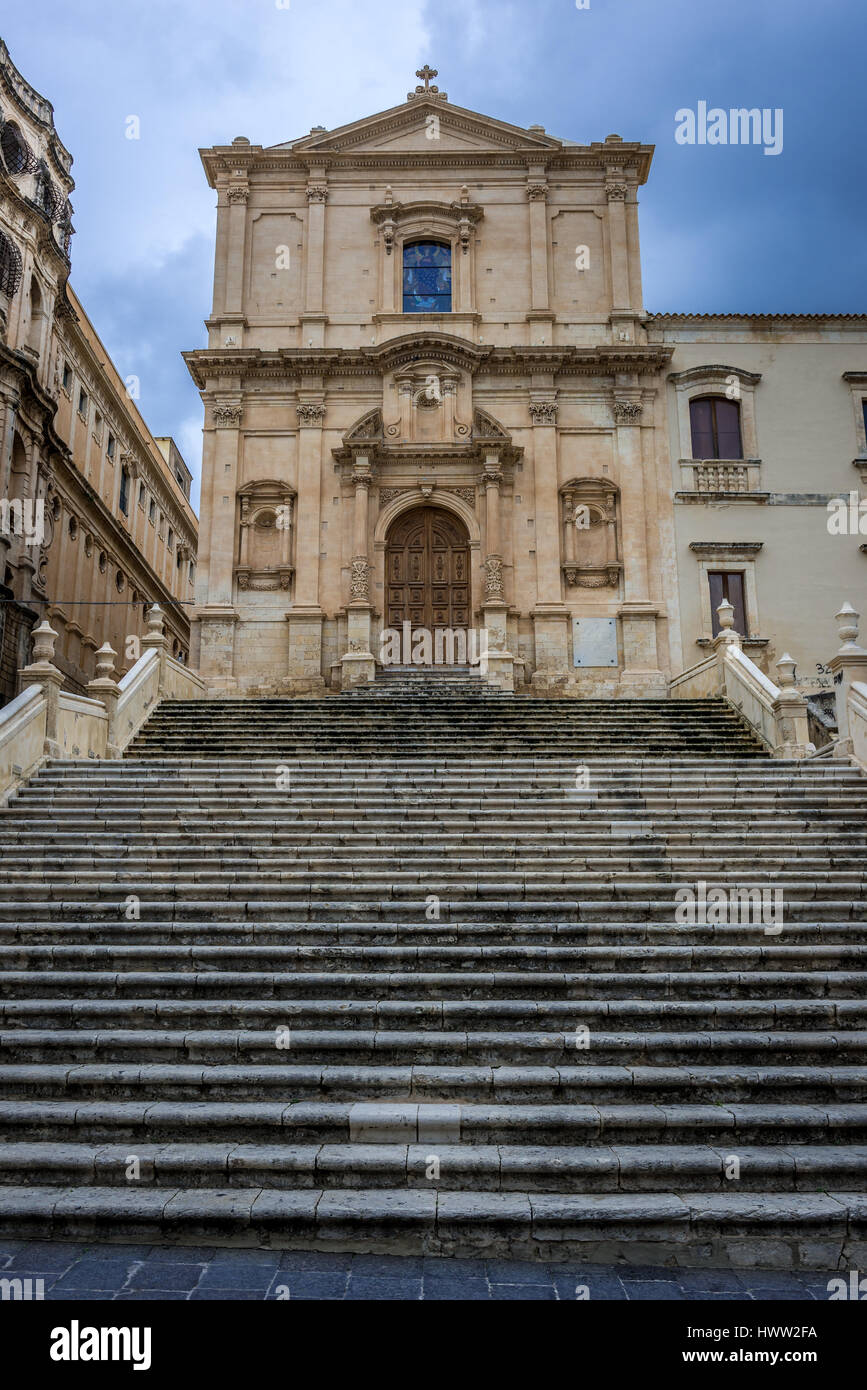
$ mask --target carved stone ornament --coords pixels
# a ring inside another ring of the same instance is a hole
[[[492,555],[487,557],[485,561],[485,595],[487,600],[503,600],[503,584],[502,561],[501,557]]]
[[[243,412],[243,407],[239,405],[222,405],[213,407],[212,416],[215,425],[219,428],[238,427],[241,423]]]
[[[587,567],[576,564],[567,564],[562,567],[568,587],[578,587],[592,589],[612,587],[616,587],[619,582],[621,567],[619,562],[605,566],[593,567]]]
[[[534,425],[556,425],[558,412],[558,405],[552,401],[536,401],[529,404],[529,412]]]
[[[642,414],[643,405],[639,402],[624,400],[615,400],[613,407],[615,421],[619,424],[638,424]]]
[[[380,488],[379,493],[379,498],[380,508],[383,508],[399,497],[404,495],[409,489],[401,488]]]
[[[475,509],[476,497],[476,492],[474,487],[456,487],[444,489],[448,492],[459,497],[466,502]]]
[[[248,567],[240,567],[236,572],[238,587],[241,591],[270,592],[280,590],[289,591],[295,568],[288,566],[282,566],[272,569],[255,570]]]
[[[620,182],[611,182],[606,185],[606,191],[608,202],[625,201],[628,190],[627,184]]]
[[[541,201],[545,200],[547,196],[548,186],[547,182],[538,180],[528,181],[527,188],[527,196],[530,201]]]
[[[328,193],[328,188],[324,185],[307,185],[306,194],[309,203],[314,203],[323,204],[327,201]]]
[[[249,197],[249,188],[245,185],[230,185],[227,190],[227,201],[231,204],[246,204]]]
[[[350,592],[352,600],[365,600],[369,598],[369,568],[367,560],[360,556],[351,561],[351,577]]]
[[[324,420],[325,412],[325,404],[306,402],[297,404],[298,417],[300,425],[315,426],[321,426]]]

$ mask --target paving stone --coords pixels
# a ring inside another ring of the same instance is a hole
[[[346,1300],[395,1300],[416,1301],[421,1298],[422,1288],[421,1278],[411,1278],[358,1277],[353,1274],[350,1279],[345,1296]]]
[[[133,1289],[139,1288],[189,1291],[196,1287],[202,1277],[206,1267],[201,1264],[184,1264],[148,1260],[133,1272],[128,1282],[128,1288]]]

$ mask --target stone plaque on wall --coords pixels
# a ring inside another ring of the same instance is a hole
[[[573,619],[573,642],[574,664],[576,668],[618,667],[618,658],[616,620],[608,618]]]

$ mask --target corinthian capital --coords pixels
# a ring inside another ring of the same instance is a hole
[[[328,193],[328,188],[324,185],[319,185],[311,184],[307,186],[306,195],[309,203],[318,203],[323,204],[327,201]]]
[[[299,423],[303,426],[321,426],[324,420],[325,412],[325,405],[321,403],[309,402],[303,402],[296,405]]]
[[[243,413],[243,407],[239,405],[218,405],[213,407],[212,416],[215,425],[219,428],[239,427]]]
[[[541,201],[545,200],[547,196],[548,186],[547,182],[543,180],[530,180],[527,184],[527,196],[530,201]]]
[[[614,417],[617,424],[636,425],[640,423],[643,407],[639,401],[615,399],[613,406]]]
[[[245,185],[230,185],[227,190],[227,201],[231,204],[246,204],[249,196],[249,188]]]
[[[557,425],[558,407],[556,402],[548,400],[542,401],[530,401],[529,406],[529,411],[534,425]]]
[[[606,194],[609,202],[625,201],[628,190],[626,183],[615,181],[606,183]]]

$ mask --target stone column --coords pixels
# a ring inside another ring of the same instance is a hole
[[[867,683],[867,651],[858,644],[860,614],[846,601],[836,615],[839,635],[843,643],[839,650],[828,663],[834,677],[838,736],[834,751],[836,756],[849,757],[854,752],[849,724],[848,697],[853,681]]]
[[[324,346],[324,329],[326,318],[323,307],[324,303],[325,220],[328,190],[323,171],[317,170],[315,174],[311,170],[311,180],[306,189],[308,204],[307,235],[307,257],[305,293],[305,307],[301,319],[302,349],[312,345],[317,348]]]
[[[370,649],[371,614],[370,593],[370,569],[368,553],[369,519],[369,490],[373,479],[368,456],[356,455],[352,479],[355,489],[353,524],[353,554],[351,562],[350,600],[348,606],[348,650],[342,659],[342,688],[346,688],[375,680],[375,659]]]
[[[486,509],[485,539],[486,543],[484,617],[487,639],[479,645],[485,654],[482,661],[483,672],[491,683],[508,692],[514,691],[514,657],[507,649],[507,619],[508,607],[505,599],[501,547],[500,509],[502,474],[499,458],[496,453],[487,455],[485,471],[480,478],[485,489]]]
[[[612,169],[606,183],[606,192],[608,207],[612,300],[612,309],[615,314],[630,310],[629,267],[625,202],[627,194],[627,186],[620,176],[620,170]]]
[[[232,691],[238,687],[234,667],[234,629],[239,617],[234,607],[234,573],[236,546],[236,505],[240,444],[240,428],[243,412],[239,399],[214,405],[212,409],[213,432],[210,453],[212,461],[208,505],[210,520],[206,601],[196,614],[200,625],[200,647],[199,670],[209,689]]]
[[[224,314],[220,316],[229,319],[240,319],[243,314],[243,291],[247,212],[249,189],[246,182],[234,182],[228,187],[226,195],[229,210],[227,245]]]
[[[554,390],[531,399],[529,408],[533,426],[533,451],[535,486],[536,552],[536,604],[532,615],[534,620],[536,669],[530,682],[541,690],[549,687],[554,676],[564,677],[569,671],[568,632],[568,613],[561,597],[561,535],[556,426],[558,409]]]
[[[621,517],[624,576],[624,600],[619,609],[623,650],[623,665],[620,682],[625,694],[647,698],[666,698],[668,682],[658,666],[657,643],[657,605],[649,598],[644,475],[640,426],[643,406],[636,396],[617,396],[613,404],[621,498]]]
[[[288,683],[288,693],[311,693],[325,687],[322,672],[322,613],[319,601],[319,578],[321,538],[322,430],[326,407],[321,397],[302,401],[297,406],[299,426],[297,518],[296,529],[296,576],[293,606],[286,614],[290,629]]]
[[[411,379],[403,379],[398,382],[398,387],[400,418],[400,436],[403,441],[409,441],[412,436],[413,384]]]
[[[527,316],[531,326],[530,340],[534,345],[551,344],[552,340],[554,316],[551,311],[549,298],[548,255],[547,183],[543,170],[534,172],[528,180],[530,260],[531,280],[531,309]]]

